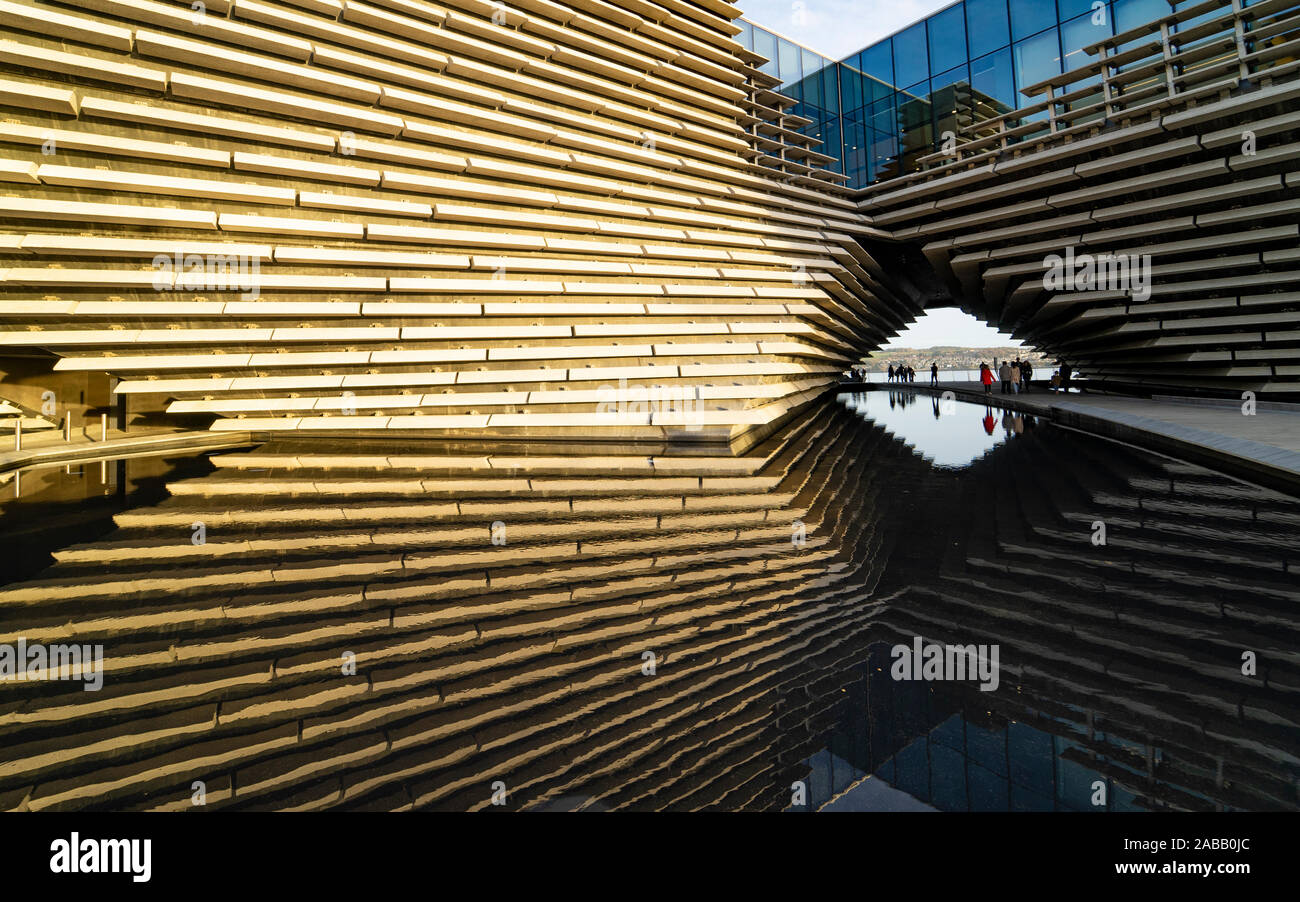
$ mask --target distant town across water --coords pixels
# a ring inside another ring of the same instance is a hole
[[[1031,349],[1008,347],[987,348],[937,347],[917,349],[880,349],[864,359],[870,372],[885,373],[890,366],[906,365],[928,376],[931,365],[937,363],[940,371],[969,371],[977,373],[981,363],[987,363],[991,366],[1004,360],[1028,360],[1035,371],[1050,373],[1056,362]]]

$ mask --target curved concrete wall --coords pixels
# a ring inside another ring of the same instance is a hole
[[[321,431],[418,430],[420,434],[726,440],[773,421],[809,398],[910,317],[908,305],[883,286],[883,270],[852,236],[870,230],[847,195],[824,170],[753,55],[732,40],[736,10],[720,2],[431,3],[414,0],[209,3],[201,15],[173,1],[99,0],[69,4],[26,0],[1,3],[0,141],[3,346],[57,354],[59,370],[108,371],[135,408],[216,416],[215,429]]]

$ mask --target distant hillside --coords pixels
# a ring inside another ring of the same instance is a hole
[[[908,365],[919,371],[928,370],[931,364],[937,362],[941,370],[976,370],[981,362],[992,364],[996,361],[1027,359],[1036,370],[1050,369],[1055,362],[1037,353],[1027,349],[1008,347],[986,348],[934,347],[922,349],[905,349],[879,350],[865,358],[866,363],[883,369],[891,365]]]

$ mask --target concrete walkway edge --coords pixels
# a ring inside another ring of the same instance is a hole
[[[227,450],[256,444],[253,432],[214,433],[207,431],[163,433],[115,438],[100,442],[75,442],[0,453],[0,473],[36,465],[87,462],[153,454],[174,450],[181,451]]]

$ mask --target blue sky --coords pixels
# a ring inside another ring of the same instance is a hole
[[[743,11],[745,18],[786,36],[823,55],[839,59],[899,30],[950,4],[951,0],[797,0],[737,0],[736,5]]]

